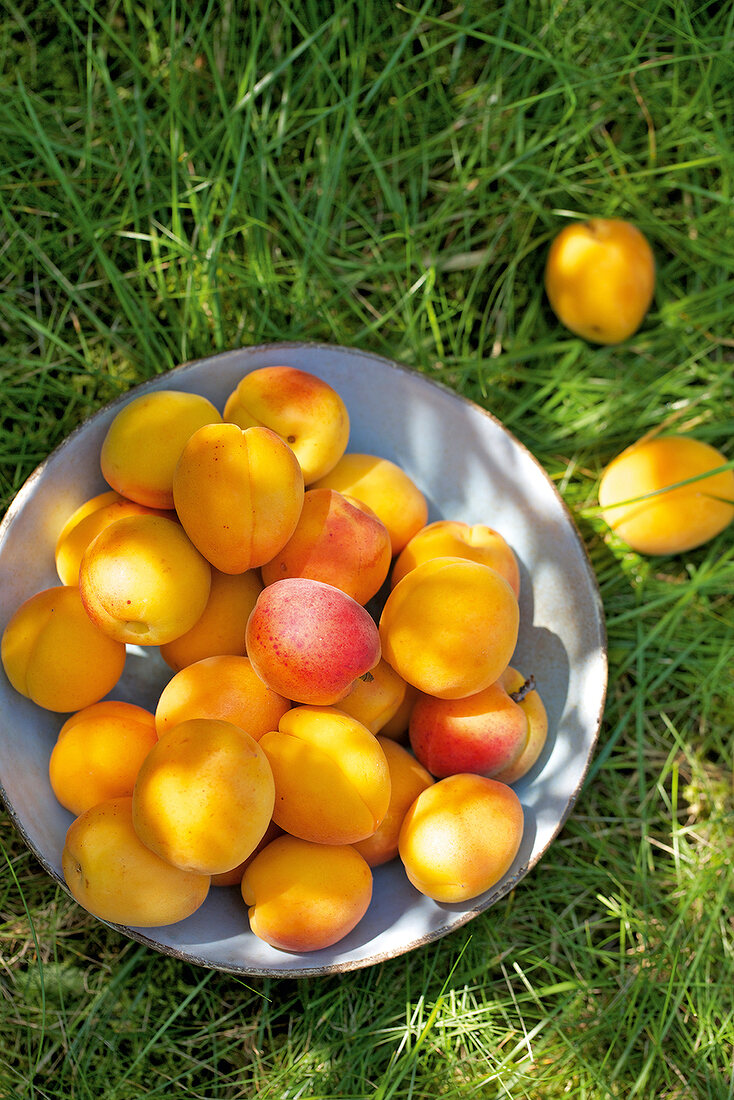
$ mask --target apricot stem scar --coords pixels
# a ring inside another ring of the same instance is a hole
[[[536,688],[535,678],[532,674],[517,691],[508,693],[510,698],[515,702],[519,703],[530,693]]]

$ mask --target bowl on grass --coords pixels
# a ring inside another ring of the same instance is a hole
[[[81,503],[108,487],[100,474],[99,451],[111,419],[132,396],[163,388],[202,393],[219,408],[245,373],[267,365],[292,365],[321,377],[341,393],[351,416],[350,451],[378,454],[399,464],[424,492],[429,504],[429,520],[444,518],[491,526],[503,535],[515,551],[521,570],[520,633],[512,665],[534,676],[549,716],[549,735],[543,754],[529,773],[515,785],[525,816],[525,830],[518,856],[506,876],[484,895],[462,904],[440,904],[412,888],[398,860],[374,869],[373,899],[367,913],[350,935],[328,949],[299,954],[274,949],[250,933],[245,905],[236,887],[214,887],[202,907],[188,919],[160,929],[117,927],[121,933],[156,950],[202,966],[247,975],[298,977],[352,970],[395,957],[448,934],[490,908],[523,880],[522,889],[533,890],[533,871],[573,809],[596,745],[607,688],[606,634],[598,586],[575,523],[552,482],[531,453],[489,413],[440,384],[378,356],[343,347],[312,344],[274,344],[231,351],[183,365],[141,385],[103,409],[72,433],[33,473],[17,495],[0,526],[0,633],[23,600],[58,582],[54,562],[55,539],[67,518]],[[64,837],[73,817],[55,800],[48,779],[48,759],[64,716],[43,710],[15,692],[0,668],[0,793],[15,826],[51,878],[64,887],[61,864]],[[154,647],[129,647],[123,675],[110,696],[153,709],[172,672]]]

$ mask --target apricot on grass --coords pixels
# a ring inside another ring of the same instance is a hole
[[[140,766],[157,739],[154,715],[143,707],[125,701],[105,700],[86,707],[70,716],[61,727],[49,759],[49,778],[52,789],[60,804],[76,816],[98,803],[116,797],[131,796]]]
[[[390,797],[390,774],[385,754],[376,738],[360,723],[333,707],[301,706],[292,708],[281,718],[278,729],[264,734],[259,743],[271,766],[275,786],[274,821],[287,832],[302,839],[325,844],[350,844],[369,836],[376,830],[387,811]]]
[[[403,576],[417,565],[432,558],[449,556],[460,557],[486,564],[505,577],[515,593],[519,598],[520,580],[519,565],[514,552],[504,537],[497,531],[483,524],[471,524],[450,520],[439,520],[425,526],[407,544],[394,563],[391,574],[391,586],[394,587]]]
[[[175,518],[171,512],[161,509],[153,509],[123,497],[114,490],[108,490],[86,501],[69,516],[57,539],[55,550],[55,563],[58,575],[63,584],[78,584],[80,562],[86,547],[101,530],[117,519],[130,515],[149,514],[161,515]]]
[[[123,672],[126,656],[125,644],[112,638],[91,621],[84,607],[78,587],[58,585],[35,593],[18,607],[4,629],[0,651],[5,672],[14,689],[40,707],[56,712],[74,712],[100,700],[115,686]]]
[[[420,892],[439,902],[458,903],[473,899],[491,888],[509,871],[519,850],[524,828],[524,814],[518,796],[511,787],[496,780],[471,773],[459,773],[439,780],[420,793],[407,811],[399,835],[399,854],[409,880]]]
[[[378,736],[377,740],[385,754],[389,766],[391,794],[388,809],[376,831],[370,836],[361,841],[355,842],[354,846],[372,868],[394,859],[398,854],[398,839],[403,820],[409,808],[420,793],[435,782],[434,778],[409,750],[392,739]]]
[[[191,915],[202,905],[209,892],[210,879],[208,875],[176,868],[150,850],[139,838],[132,822],[132,797],[124,796],[98,803],[76,818],[67,831],[62,854],[62,870],[68,889],[78,903],[101,920],[126,926],[155,927],[175,923]]]
[[[348,443],[350,427],[349,415],[343,399],[327,382],[312,373],[289,366],[275,365],[256,369],[243,377],[224,405],[224,419],[244,429],[259,426],[270,428],[294,451],[303,472],[304,482],[308,485],[328,472],[342,456]]]
[[[545,288],[551,307],[558,318],[570,331],[588,341],[600,344],[616,344],[626,339],[638,330],[652,302],[655,284],[655,261],[649,242],[638,228],[624,219],[591,218],[567,225],[552,241],[545,268]]]
[[[619,454],[604,470],[599,485],[599,501],[602,517],[612,530],[634,550],[647,555],[678,554],[698,547],[722,532],[734,518],[734,469],[720,469],[728,464],[726,457],[714,447],[693,437],[681,435],[663,435],[642,439]]]
[[[232,722],[258,741],[264,733],[276,728],[280,719],[290,708],[290,701],[270,689],[255,672],[247,656],[219,655],[189,664],[173,676],[161,691],[155,711],[155,726],[159,736],[188,718],[212,718]]]
[[[383,656],[406,681],[425,693],[445,699],[456,699],[482,690],[498,679],[509,663],[517,642],[519,626],[519,606],[514,592],[505,578],[486,565],[457,557],[440,557],[424,562],[407,573],[391,592],[384,606],[379,625]]]
[[[370,508],[386,526],[390,534],[392,555],[398,555],[410,539],[426,524],[428,516],[428,505],[424,494],[412,478],[397,464],[385,458],[370,454],[349,452],[345,454],[328,474],[312,484],[311,488],[329,488],[362,502]]]
[[[245,624],[263,587],[259,570],[250,570],[236,574],[226,574],[212,567],[209,597],[203,613],[191,628],[183,634],[160,646],[160,654],[168,665],[176,672],[198,660],[225,654],[240,656],[246,656],[245,639]]]
[[[133,792],[133,822],[140,840],[161,858],[182,869],[210,875],[229,871],[247,858],[262,838],[271,819],[274,802],[274,787],[272,771],[265,755],[254,738],[233,723],[212,719],[190,719],[180,723],[161,736],[141,766]]]
[[[172,481],[175,467],[184,445],[192,433],[203,425],[222,422],[221,414],[208,399],[198,394],[174,390],[165,390],[139,395],[123,405],[110,424],[101,447],[100,460],[102,474],[111,487],[125,497],[154,508],[173,509]]]
[[[169,518],[152,515],[134,515],[119,519],[102,530],[85,549],[80,566],[79,585],[82,599],[88,615],[105,633],[121,642],[144,646],[163,644],[190,629],[202,614],[208,601],[211,582],[211,566],[190,541],[178,522]]]
[[[372,897],[372,871],[363,858],[351,845],[322,845],[284,834],[273,841],[256,856],[245,870],[241,884],[241,893],[248,910],[251,931],[259,938],[277,949],[298,953],[323,949],[339,941],[355,928],[367,911]]]
[[[305,577],[329,583],[343,590],[363,606],[379,591],[388,574],[392,560],[391,541],[387,528],[367,506],[334,490],[324,489],[306,489],[299,521],[290,539],[261,570],[264,585],[289,577]]]
[[[356,679],[373,669],[381,657],[378,628],[365,608],[340,589],[328,584],[307,578],[288,578],[264,587],[246,625],[246,650],[255,670],[272,690],[293,701],[304,704],[327,705],[335,704],[346,696]]]
[[[243,429],[232,423],[204,426],[193,434],[184,448],[174,474],[173,493],[177,514],[190,539],[213,566],[223,572],[233,574],[260,567],[277,554],[293,534],[302,509],[304,492],[303,475],[295,455],[274,431],[260,426]]]

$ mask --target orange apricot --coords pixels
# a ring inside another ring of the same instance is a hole
[[[378,736],[377,740],[384,752],[389,766],[391,791],[388,809],[376,831],[369,837],[354,843],[356,849],[372,868],[395,858],[398,854],[398,838],[406,813],[420,793],[435,782],[434,778],[424,766],[404,747],[392,739]]]
[[[160,654],[168,665],[176,672],[188,665],[205,658],[226,654],[240,656],[246,656],[245,637],[245,626],[263,586],[258,570],[251,570],[236,574],[226,574],[212,567],[210,593],[203,613],[189,630],[168,642],[160,645]]]
[[[482,524],[470,525],[459,521],[439,520],[425,526],[406,545],[394,563],[391,575],[392,588],[416,565],[433,558],[450,556],[462,557],[488,565],[505,578],[519,597],[520,577],[518,561],[512,549],[503,536],[494,529]]]

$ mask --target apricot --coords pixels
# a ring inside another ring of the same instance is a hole
[[[422,893],[441,903],[458,903],[473,899],[491,888],[509,871],[518,852],[523,835],[524,817],[519,798],[512,788],[493,779],[469,773],[454,775],[441,779],[420,793],[406,813],[399,835],[399,854],[409,881]]]
[[[517,669],[510,667],[502,674],[500,681],[508,692],[516,697],[527,718],[528,728],[526,740],[518,756],[513,763],[502,769],[492,777],[506,784],[513,784],[529,772],[538,759],[546,743],[548,731],[548,716],[540,694],[535,687],[533,678],[526,679]]]
[[[441,699],[423,694],[417,701],[411,714],[409,730],[410,744],[418,760],[435,776],[440,778],[462,772],[470,772],[490,777],[515,763],[525,745],[528,735],[528,719],[520,704],[511,698],[501,679],[467,697],[456,699]]]
[[[55,550],[55,562],[58,575],[64,585],[78,584],[80,562],[86,547],[101,530],[117,519],[130,515],[151,514],[172,517],[172,513],[159,509],[153,509],[125,498],[113,490],[108,490],[88,500],[73,512],[64,525],[57,539]]]
[[[355,842],[354,846],[372,868],[396,858],[398,854],[398,837],[407,811],[421,792],[436,781],[425,767],[404,747],[391,739],[378,736],[378,741],[387,759],[390,776],[390,800],[387,812],[375,832],[364,840]]]
[[[91,807],[75,819],[67,831],[62,854],[62,871],[70,893],[81,906],[101,920],[126,926],[153,927],[175,923],[191,915],[202,905],[209,892],[210,876],[177,868],[155,854],[140,841],[132,822],[132,798],[128,796],[110,799]]]
[[[409,687],[406,683],[382,657],[369,674],[356,679],[352,688],[348,695],[338,702],[338,708],[357,720],[369,729],[371,733],[378,734],[394,717],[402,705]]]
[[[283,834],[283,830],[271,820],[263,836],[251,853],[245,860],[228,871],[217,874],[211,876],[211,885],[219,887],[232,886],[240,886],[244,872],[256,855],[272,841]]]
[[[366,913],[372,897],[372,872],[363,857],[350,845],[322,845],[285,835],[271,842],[249,865],[242,878],[241,893],[248,910],[250,927],[253,934],[276,949],[292,952],[316,951],[331,946],[352,931]]]
[[[203,613],[208,600],[211,581],[211,568],[175,520],[155,515],[134,515],[117,520],[106,527],[95,537],[84,552],[80,565],[79,586],[84,606],[90,618],[103,631],[118,641],[143,646],[163,644],[189,630]]]
[[[386,527],[367,506],[332,489],[310,489],[305,492],[301,514],[293,534],[285,545],[261,570],[265,586],[288,577],[305,577],[329,583],[343,590],[363,606],[378,592],[387,577],[392,560],[391,541]]]
[[[154,715],[145,708],[129,702],[106,700],[88,706],[70,716],[62,725],[51,753],[49,763],[49,778],[52,789],[59,802],[76,817],[94,805],[116,797],[131,796],[140,766],[157,739]]]
[[[168,665],[176,672],[198,660],[225,654],[240,656],[246,656],[245,639],[245,626],[263,586],[258,569],[238,574],[226,574],[212,567],[210,591],[206,606],[201,616],[189,630],[171,641],[160,646],[160,654]]]
[[[559,320],[572,332],[588,341],[600,344],[616,344],[628,338],[638,330],[652,302],[655,284],[655,261],[649,242],[638,228],[623,219],[591,218],[567,226],[556,236],[550,247],[545,270],[545,288],[551,307]]]
[[[172,480],[175,467],[184,445],[193,432],[206,424],[221,423],[221,415],[214,405],[202,395],[174,390],[165,390],[140,395],[127,402],[114,417],[103,440],[100,455],[101,472],[109,485],[123,496],[153,508],[173,509]]]
[[[312,373],[288,366],[276,365],[257,369],[244,376],[225,402],[224,419],[246,429],[257,426],[264,426],[274,431],[294,452],[301,467],[306,486],[330,471],[344,453],[349,439],[350,423],[347,408],[341,396],[325,381]]]
[[[402,701],[396,712],[387,722],[383,724],[379,732],[380,736],[388,737],[401,743],[407,743],[410,717],[414,704],[421,693],[413,685],[406,683],[406,690]]]
[[[517,599],[509,583],[489,566],[459,558],[433,558],[417,566],[403,577],[388,596],[380,620],[379,629],[383,655],[403,679],[425,693],[445,699],[456,699],[482,690],[498,679],[509,663],[516,645],[519,627],[519,608]]]
[[[267,586],[259,596],[246,625],[246,649],[254,669],[272,690],[293,701],[305,704],[328,705],[336,703],[347,695],[356,679],[373,669],[381,657],[378,628],[365,608],[340,589],[308,578],[288,578]]]
[[[246,656],[218,655],[190,664],[174,675],[161,692],[155,712],[155,726],[159,736],[181,722],[191,718],[212,718],[232,722],[258,741],[262,734],[276,728],[281,717],[290,707],[290,702],[269,688],[255,672]]]
[[[274,802],[274,782],[269,763],[258,742],[238,726],[226,721],[213,719],[190,719],[180,723],[162,735],[141,766],[133,792],[133,823],[140,840],[161,858],[181,869],[209,875],[226,872],[243,862],[252,852],[263,836],[271,819]]]
[[[4,629],[0,651],[5,672],[14,689],[40,707],[57,712],[73,712],[98,701],[114,687],[122,674],[126,657],[125,644],[112,638],[93,623],[87,614],[77,586],[54,586],[32,595],[18,607]]]
[[[331,488],[362,502],[370,508],[386,526],[390,534],[392,555],[397,555],[414,535],[427,524],[428,508],[425,496],[410,476],[397,464],[385,458],[369,454],[357,453],[346,453],[329,473],[312,484],[311,488]]]
[[[385,754],[376,738],[360,723],[335,708],[303,706],[293,708],[282,717],[277,729],[263,735],[259,744],[271,765],[275,786],[274,822],[287,832],[302,839],[325,844],[351,844],[372,834],[387,812],[390,796],[390,776]]]
[[[511,547],[500,533],[484,524],[471,525],[458,521],[440,520],[424,526],[406,545],[393,565],[391,576],[391,587],[395,586],[402,577],[417,565],[432,558],[449,556],[466,558],[489,566],[505,578],[519,598],[520,578],[518,561]]]
[[[727,458],[712,446],[690,436],[668,435],[642,439],[626,449],[609,464],[602,475],[599,487],[599,501],[602,517],[612,530],[634,550],[649,555],[676,554],[696,548],[716,536],[728,526],[734,517],[734,470],[721,468],[727,465]]]
[[[265,427],[242,429],[231,423],[205,426],[194,433],[184,448],[174,474],[173,489],[176,511],[184,528],[194,544],[213,566],[224,573],[235,574],[262,566],[279,552],[293,534],[302,509],[304,492],[303,475],[295,455],[276,433]]]

